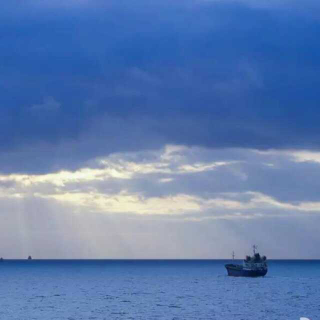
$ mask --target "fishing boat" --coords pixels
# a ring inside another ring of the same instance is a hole
[[[257,247],[255,244],[253,247],[253,256],[246,256],[246,257],[245,261],[244,259],[242,264],[233,264],[235,263],[225,265],[226,268],[228,273],[228,276],[241,277],[262,277],[266,275],[268,271],[267,261],[267,257],[265,256],[261,256],[257,251],[256,253]],[[234,252],[233,254],[233,261],[234,259]]]

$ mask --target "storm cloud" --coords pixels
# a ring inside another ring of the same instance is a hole
[[[1,121],[0,162],[3,171],[51,171],[57,168],[73,168],[63,148],[75,153],[78,164],[95,157],[121,151],[139,150],[162,147],[166,144],[181,144],[214,148],[231,147],[264,149],[273,148],[306,148],[319,149],[318,111],[319,61],[317,57],[319,21],[295,9],[283,11],[274,6],[263,8],[249,5],[255,1],[182,1],[178,3],[138,1],[134,4],[127,2],[69,1],[27,1],[18,8],[12,3],[5,4],[2,14],[1,47]],[[30,149],[37,160],[37,166],[29,165],[29,158],[24,168],[19,165],[20,153],[28,153]],[[58,108],[34,108],[46,104],[48,97]],[[304,5],[311,8],[314,2],[310,1]],[[59,155],[51,158],[51,154]]]

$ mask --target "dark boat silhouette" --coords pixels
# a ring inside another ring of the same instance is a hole
[[[28,256],[28,260],[32,260],[32,257],[30,256]]]
[[[267,263],[267,259],[265,255],[261,257],[259,253],[256,253],[257,246],[253,245],[253,256],[247,256],[245,260],[244,259],[242,264],[226,264],[225,266],[227,270],[228,274],[228,276],[241,277],[262,277],[266,275],[268,271]],[[233,260],[234,258],[234,252],[233,254]]]

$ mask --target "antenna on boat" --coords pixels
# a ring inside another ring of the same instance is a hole
[[[254,256],[256,253],[257,248],[258,250],[258,246],[257,245],[253,245],[253,250]]]
[[[235,254],[233,250],[232,255],[233,261],[235,257]]]

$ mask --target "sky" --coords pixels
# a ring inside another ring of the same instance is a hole
[[[177,1],[161,0],[109,0],[11,0],[2,5],[0,17],[0,256],[7,258],[23,258],[31,255],[35,258],[117,258],[138,259],[173,258],[204,259],[229,258],[234,250],[238,259],[251,252],[251,245],[257,244],[261,252],[271,258],[320,259],[319,247],[320,243],[320,115],[318,111],[320,98],[320,45],[318,40],[320,29],[319,1],[313,0],[184,0]]]

